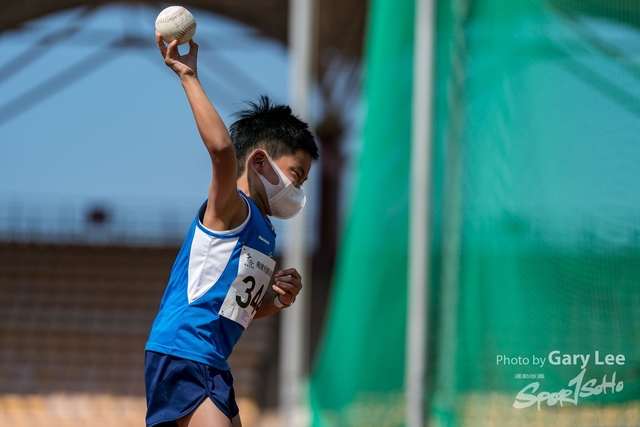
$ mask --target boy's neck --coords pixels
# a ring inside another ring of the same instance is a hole
[[[256,193],[251,191],[251,187],[246,173],[237,179],[237,188],[243,192],[259,209],[266,218],[266,211],[263,200]]]

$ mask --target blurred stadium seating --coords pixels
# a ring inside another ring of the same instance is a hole
[[[0,425],[13,427],[97,425],[144,426],[144,389],[143,372],[144,346],[178,247],[107,246],[71,244],[44,244],[0,242]],[[277,317],[255,321],[238,345],[230,362],[234,371],[237,392],[248,426],[260,408],[275,404],[275,381],[277,377]]]

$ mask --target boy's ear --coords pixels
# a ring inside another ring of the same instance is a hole
[[[249,157],[249,166],[252,166],[256,170],[261,173],[263,173],[263,169],[267,161],[266,152],[260,149],[256,149]]]

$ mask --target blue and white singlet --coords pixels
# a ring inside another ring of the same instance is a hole
[[[276,233],[271,223],[251,200],[238,190],[249,206],[249,215],[242,225],[232,230],[221,232],[208,230],[202,223],[206,206],[206,201],[196,215],[174,264],[168,284],[146,346],[148,350],[205,363],[222,370],[229,369],[227,360],[234,346],[253,318],[268,289],[275,266],[274,254]]]

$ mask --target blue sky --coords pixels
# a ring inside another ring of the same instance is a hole
[[[40,211],[37,221],[59,217],[54,221],[63,222],[61,211],[76,217],[94,203],[110,207],[117,217],[149,217],[161,211],[182,223],[190,221],[197,206],[205,199],[211,169],[178,78],[164,64],[154,41],[154,21],[160,9],[142,5],[107,5],[82,18],[82,9],[74,9],[29,22],[22,29],[0,33],[0,48],[4,53],[0,61],[0,110],[5,112],[4,120],[0,119],[0,229],[10,210]],[[199,73],[202,83],[227,125],[232,121],[231,114],[243,106],[242,102],[266,93],[280,102],[287,102],[288,59],[284,45],[263,38],[254,30],[231,20],[191,8],[198,25],[195,39],[200,45]],[[73,83],[7,120],[6,116],[19,110],[21,97],[41,86],[52,90],[59,83],[49,80],[64,70],[81,73],[83,69],[75,65],[84,61],[103,64],[90,72],[79,74]],[[44,37],[62,29],[71,29],[78,25],[82,27],[75,36],[58,41],[59,36],[47,37],[48,44],[25,62],[20,59]],[[107,47],[125,35],[141,38],[143,47]]]

